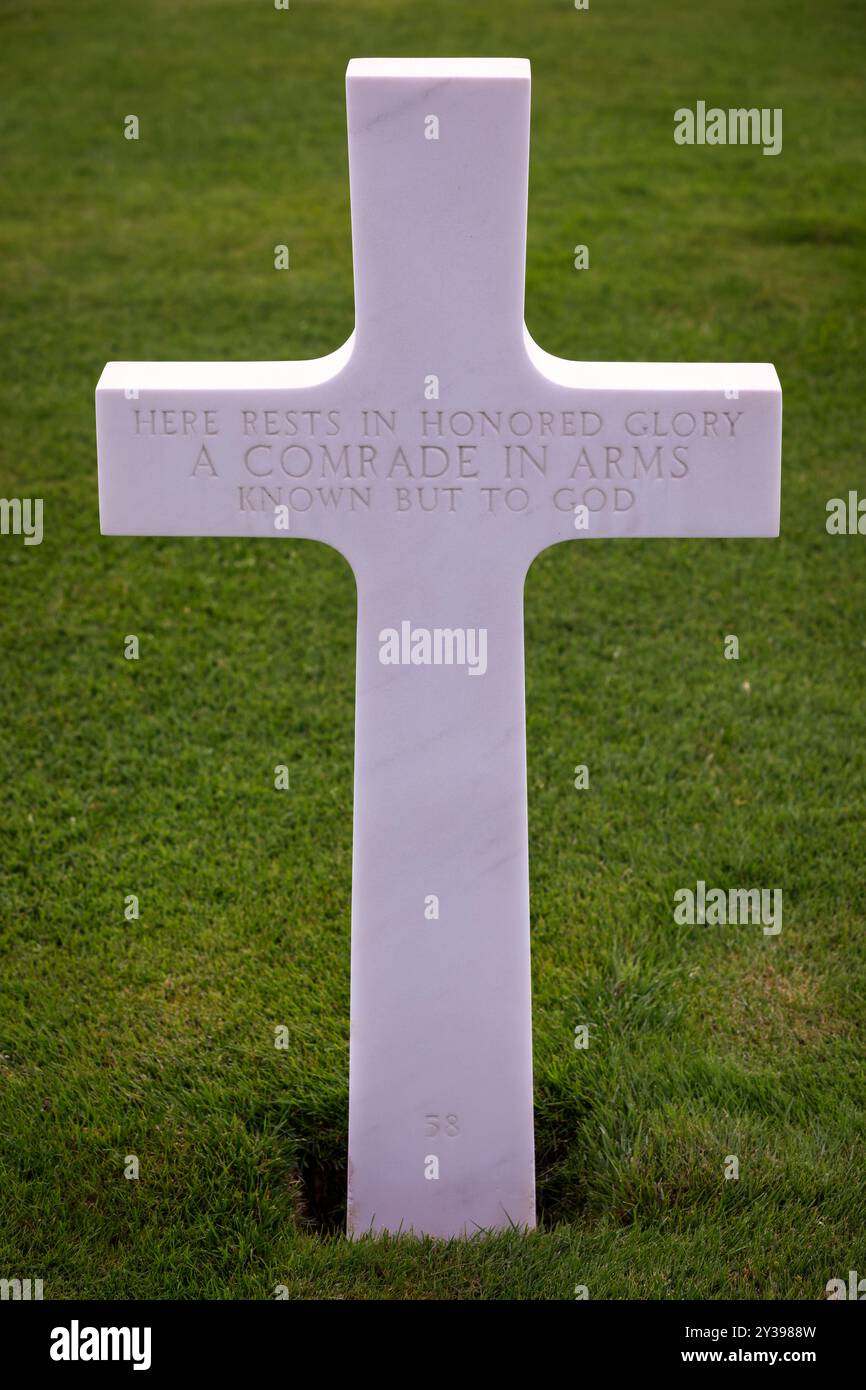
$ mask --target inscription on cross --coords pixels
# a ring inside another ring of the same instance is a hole
[[[555,358],[531,341],[523,322],[530,76],[525,60],[399,60],[350,62],[347,91],[356,325],[350,340],[330,356],[307,362],[116,362],[106,366],[97,389],[100,508],[103,533],[315,538],[339,549],[352,566],[358,590],[357,679],[351,984],[348,1230],[352,1234],[400,1230],[444,1236],[534,1222],[531,1036],[522,609],[524,577],[538,551],[557,542],[597,537],[774,536],[779,522],[781,391],[769,364],[580,363]]]

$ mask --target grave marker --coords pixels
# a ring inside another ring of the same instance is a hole
[[[525,60],[381,59],[350,62],[347,86],[356,327],[350,340],[330,356],[305,362],[111,362],[96,388],[101,522],[104,534],[311,537],[336,547],[353,567],[358,593],[348,1217],[349,1234],[402,1230],[444,1236],[535,1222],[534,1189],[522,590],[532,558],[549,545],[598,537],[775,536],[779,521],[781,391],[772,365],[576,363],[548,355],[529,338],[523,323],[530,77]]]

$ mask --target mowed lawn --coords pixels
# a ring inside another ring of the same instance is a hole
[[[595,1298],[821,1298],[828,1278],[866,1271],[864,1152],[866,538],[826,534],[826,500],[866,486],[864,459],[864,11],[861,0],[620,0],[577,13],[567,0],[294,1],[286,13],[264,0],[7,1],[0,9],[3,165],[2,496],[44,498],[44,544],[0,535],[2,1028],[0,1034],[0,1277],[42,1277],[47,1297],[267,1298],[280,1283],[296,1298],[572,1298],[579,1283]],[[346,1152],[355,593],[349,568],[333,550],[310,543],[101,538],[98,525],[93,389],[109,358],[303,358],[331,351],[351,332],[353,309],[343,80],[351,55],[526,55],[534,66],[526,321],[544,348],[571,358],[774,361],[784,388],[783,502],[780,540],[607,542],[548,550],[534,565],[525,590],[539,1231],[449,1244],[342,1239]],[[676,147],[672,112],[696,104],[784,108],[784,149]],[[784,928],[675,926],[672,895],[696,883],[784,890]],[[289,765],[291,791],[274,790],[274,765]],[[290,246],[291,271],[273,269],[277,243]],[[574,270],[574,245],[590,246],[590,269]],[[725,635],[739,636],[740,660],[723,659]],[[122,138],[126,115],[140,117],[140,140]],[[574,790],[575,765],[590,766],[590,789]],[[139,636],[140,660],[123,659],[126,635]],[[124,921],[126,895],[140,898],[140,920]],[[577,1024],[590,1027],[589,1049],[574,1049]]]

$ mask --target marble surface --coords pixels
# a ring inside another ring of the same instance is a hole
[[[530,97],[530,65],[522,60],[372,60],[349,63],[347,92],[356,328],[346,345],[312,362],[183,363],[115,362],[106,366],[97,389],[100,515],[105,534],[208,535],[317,539],[336,547],[351,564],[358,588],[348,1232],[399,1230],[445,1236],[535,1222],[522,611],[524,577],[534,557],[548,545],[606,537],[775,537],[779,525],[781,390],[768,364],[580,363],[552,357],[530,340],[523,319]]]

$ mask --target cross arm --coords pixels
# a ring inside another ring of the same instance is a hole
[[[544,487],[532,482],[533,515],[528,517],[533,553],[559,540],[607,537],[702,537],[777,536],[779,531],[782,390],[774,366],[764,363],[584,363],[557,358],[543,350],[525,333],[526,356],[535,376],[537,396],[545,402],[549,448],[539,461],[545,466]],[[539,473],[528,460],[523,471]]]
[[[285,536],[275,525],[275,508],[288,500],[291,489],[309,481],[311,451],[329,443],[335,459],[334,436],[339,435],[336,386],[344,381],[354,348],[354,334],[337,351],[314,360],[266,362],[109,362],[95,390],[101,531],[105,534]],[[327,508],[318,507],[306,521],[303,506],[307,490],[297,492],[289,533],[329,541]],[[328,483],[324,465],[316,470],[316,482]]]

